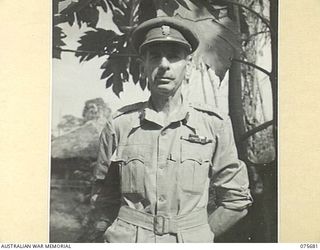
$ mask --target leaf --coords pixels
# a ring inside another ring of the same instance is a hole
[[[104,69],[107,68],[108,60],[107,60],[101,65],[100,69]]]
[[[99,19],[99,12],[97,8],[99,5],[106,13],[108,9],[106,2],[106,0],[80,0],[77,2],[73,2],[73,1],[65,8],[60,12],[62,16],[64,16],[67,18],[70,25],[73,25],[74,21],[75,20],[70,17],[76,15],[77,19],[77,22],[80,28],[82,25],[82,23],[86,23],[89,27],[96,27],[97,24]]]
[[[77,12],[89,7],[90,9],[92,6],[92,4],[93,0],[78,0],[78,2],[75,9],[76,11]]]
[[[97,8],[96,7],[92,7],[90,8],[85,8],[77,12],[76,11],[76,15],[79,27],[81,27],[81,22],[85,22],[90,27],[96,27],[99,17],[99,12]]]
[[[60,47],[65,45],[65,43],[61,40],[67,36],[65,35],[60,27],[54,26],[53,29],[52,33],[53,39],[53,44],[52,42],[53,50],[53,58],[61,59],[61,50],[59,50]]]
[[[117,35],[114,31],[101,29],[100,28],[95,30],[86,32],[85,35],[81,37],[79,41],[80,45],[77,49],[81,52],[74,53],[76,57],[80,57],[80,61],[86,60],[90,60],[96,56],[101,56],[105,55],[106,52],[110,52],[114,50],[115,50],[118,45],[113,43],[121,38],[121,36]]]
[[[174,12],[179,8],[179,4],[175,1],[169,0],[153,0],[155,4],[156,8],[156,9],[160,9],[166,14],[169,16],[173,16]]]
[[[123,14],[119,9],[115,9],[113,12],[113,19],[114,23],[118,26],[128,26],[129,22],[128,17]]]
[[[115,94],[119,97],[120,94],[123,90],[123,83],[121,78],[120,75],[113,75],[113,80],[112,89]]]
[[[107,13],[108,12],[108,8],[107,4],[105,0],[101,0],[100,3],[100,5],[105,12]]]
[[[139,5],[138,8],[138,22],[141,23],[145,21],[156,17],[157,16],[156,9],[154,2],[155,1],[147,0],[141,0]]]
[[[52,57],[57,59],[61,59],[61,51],[54,47],[53,48],[52,53]]]
[[[123,82],[125,82],[129,80],[129,74],[127,71],[128,61],[128,57],[126,57],[118,56],[119,53],[115,53],[108,57],[107,62],[102,64],[101,69],[103,66],[104,70],[101,76],[101,80],[107,78],[106,85],[107,88],[112,86],[112,89],[115,94],[119,97],[120,92],[123,91]]]
[[[53,28],[53,46],[56,47],[60,47],[65,45],[65,43],[61,40],[66,37],[66,36],[62,30],[62,28],[55,26]]]
[[[107,0],[110,4],[119,9],[123,8],[121,7],[123,6],[119,3],[122,1],[116,0]]]
[[[124,82],[128,82],[129,80],[129,74],[127,70],[125,70],[121,75],[123,83]]]
[[[107,61],[102,64],[100,68],[104,70],[101,76],[101,79],[107,79],[106,84],[107,88],[112,86],[113,91],[119,98],[119,95],[123,89],[123,83],[129,81],[129,72],[135,75],[134,81],[137,82],[139,75],[139,67],[137,61],[137,57],[130,57],[130,61],[128,56],[124,55],[133,53],[133,49],[130,43],[128,43],[128,36],[124,35],[117,37],[116,44],[116,52],[113,52],[109,57]],[[134,65],[138,66],[138,68],[133,68],[133,64]],[[130,62],[129,71],[128,70],[129,60]]]
[[[59,10],[59,1],[57,0],[53,0],[52,5],[52,7],[53,15],[57,14]]]
[[[142,90],[146,90],[145,89],[147,85],[147,81],[146,78],[142,77],[144,78],[141,77],[139,82],[142,89]]]
[[[113,75],[107,79],[106,84],[106,88],[108,88],[112,86],[113,82]]]
[[[92,59],[96,56],[94,53],[90,53],[92,54],[88,54],[86,58],[86,61],[88,61]]]
[[[135,84],[139,81],[140,74],[139,63],[137,59],[138,58],[131,58],[130,64],[129,67],[129,73],[132,75],[133,81]]]
[[[74,13],[70,13],[72,14],[66,15],[66,19],[70,26],[72,26],[73,25],[75,21],[75,17]]]
[[[104,79],[109,77],[113,72],[112,70],[112,66],[110,65],[110,61],[108,60],[107,59],[106,64],[104,67],[104,70],[102,74],[100,79]],[[102,69],[102,66],[101,67]]]
[[[185,1],[186,0],[174,0],[177,2],[182,6],[187,9],[190,10],[190,9]]]
[[[53,16],[53,25],[57,25],[61,23],[67,22],[68,20],[68,16],[64,15],[56,14],[58,15]]]
[[[225,74],[231,65],[231,59],[233,58],[235,49],[239,49],[240,44],[239,39],[240,37],[235,34],[231,31],[218,23],[211,20],[205,20],[194,23],[199,37],[200,43],[198,48],[194,54],[194,61],[198,64],[201,60],[208,66],[213,68],[220,79],[223,79]],[[210,30],[210,32],[206,31]]]

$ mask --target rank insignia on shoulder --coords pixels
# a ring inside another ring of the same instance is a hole
[[[213,141],[213,140],[208,138],[204,136],[195,135],[190,133],[188,137],[182,136],[181,137],[182,140],[185,140],[190,142],[203,144],[212,143]]]

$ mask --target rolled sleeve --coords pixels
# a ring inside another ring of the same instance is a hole
[[[246,166],[243,162],[239,160],[234,140],[232,128],[230,119],[228,118],[224,122],[217,135],[216,151],[213,160],[212,172],[213,174],[213,183],[216,194],[216,202],[218,206],[222,206],[229,209],[238,210],[243,210],[252,204],[252,198],[250,194],[248,174]]]
[[[97,163],[94,169],[94,171],[93,175],[96,180],[100,180],[104,179],[108,171],[109,167],[111,163],[111,157],[114,151],[115,151],[116,145],[115,132],[113,127],[113,123],[111,121],[106,123],[106,125],[102,131],[100,136],[99,143],[99,149]]]

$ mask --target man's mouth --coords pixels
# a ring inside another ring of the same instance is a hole
[[[170,77],[159,76],[155,78],[155,81],[161,83],[168,83],[172,81],[173,79],[174,81],[174,79]]]

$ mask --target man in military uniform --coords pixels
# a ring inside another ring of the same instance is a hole
[[[213,109],[203,105],[186,103],[182,93],[182,83],[185,79],[186,67],[191,55],[196,49],[199,42],[197,36],[188,26],[172,17],[162,17],[149,20],[137,27],[132,36],[133,44],[141,56],[144,72],[147,78],[151,95],[150,100],[121,108],[114,116],[113,121],[107,124],[101,135],[98,165],[95,174],[97,184],[94,193],[95,206],[101,205],[103,217],[98,226],[101,230],[107,229],[104,235],[106,242],[213,242],[214,238],[229,228],[246,215],[248,207],[251,203],[246,166],[238,159],[230,119]],[[214,185],[218,208],[208,216],[207,209],[210,179]]]

